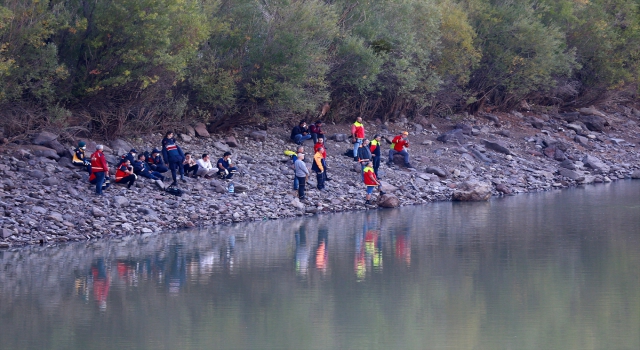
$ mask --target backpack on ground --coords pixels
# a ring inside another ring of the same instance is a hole
[[[183,191],[176,186],[168,186],[165,191],[170,194],[177,196],[182,196],[183,192]]]

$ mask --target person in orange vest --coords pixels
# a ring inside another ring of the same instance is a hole
[[[404,156],[404,161],[405,167],[409,168],[413,168],[409,161],[409,154],[406,149],[409,147],[409,143],[407,140],[408,132],[404,131],[403,133],[394,137],[392,141],[391,148],[389,154],[388,165],[391,166],[393,165],[393,158],[395,154],[399,154]]]
[[[371,194],[376,186],[382,195],[386,194],[381,190],[381,185],[376,176],[372,168],[373,164],[371,161],[369,161],[363,171],[364,179],[364,183],[366,187],[366,200],[365,204],[371,204],[370,198],[371,200]]]
[[[331,181],[327,174],[326,157],[327,157],[326,148],[324,144],[325,141],[324,138],[319,138],[317,142],[314,146],[314,155],[321,147],[322,149],[322,155],[325,162],[324,173],[323,171],[324,177],[324,181]]]
[[[363,121],[361,117],[357,117],[356,121],[352,124],[351,129],[352,141],[354,144],[353,151],[354,161],[358,161],[357,155],[357,151],[363,141],[365,137],[365,131],[364,126],[361,121]]]
[[[85,157],[86,143],[83,141],[79,141],[78,146],[78,147],[74,149],[74,155],[73,153],[72,163],[75,165],[85,167],[88,173],[91,173],[91,164],[90,159]]]
[[[105,178],[109,178],[109,170],[107,162],[105,157],[103,153],[103,145],[97,145],[96,150],[91,156],[91,175],[95,176],[96,191],[96,195],[102,195],[103,183],[105,182]]]
[[[318,190],[323,191],[325,187],[324,183],[325,177],[324,173],[326,165],[322,154],[324,150],[323,146],[317,149],[317,150],[314,156],[311,169],[316,173],[317,185]]]
[[[121,184],[127,183],[127,189],[130,189],[134,183],[137,177],[134,173],[133,167],[131,165],[129,159],[125,159],[118,167],[116,171],[115,178],[116,183],[123,183]]]

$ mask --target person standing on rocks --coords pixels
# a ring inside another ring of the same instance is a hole
[[[357,155],[357,150],[361,145],[365,137],[365,130],[364,126],[362,122],[363,121],[361,117],[357,117],[356,121],[352,124],[351,128],[352,142],[354,143],[353,152],[354,160],[358,162]]]
[[[325,140],[321,137],[316,144],[314,146],[314,154],[321,148],[323,149],[322,153],[324,161],[325,161],[325,168],[323,173],[324,175],[324,180],[327,181],[332,181],[330,180],[332,179],[328,178],[327,171],[326,158],[327,156],[325,144],[324,145]]]
[[[231,155],[233,155],[229,152],[225,152],[222,159],[221,157],[217,162],[218,174],[222,179],[231,179],[236,172],[237,172],[237,168],[232,166]]]
[[[294,168],[295,176],[297,180],[298,184],[298,196],[300,200],[304,200],[305,196],[306,180],[310,173],[304,161],[304,157],[305,157],[304,153],[298,153],[295,160],[294,164]]]
[[[377,178],[373,169],[373,162],[369,161],[363,170],[364,183],[366,187],[366,200],[365,204],[369,205],[371,203],[370,199],[372,194],[375,187],[378,187],[381,195],[385,193],[381,191],[381,185]]]
[[[305,120],[301,120],[298,125],[293,128],[290,137],[291,140],[297,144],[300,145],[305,141],[311,139],[311,135],[309,133],[309,129],[307,128],[307,124]]]
[[[105,177],[108,178],[109,176],[109,170],[107,162],[105,157],[103,153],[103,145],[97,145],[96,150],[91,157],[91,175],[94,175],[96,180],[96,195],[102,195],[103,184],[105,181]]]
[[[371,141],[370,146],[370,150],[372,159],[374,174],[375,172],[376,177],[379,177],[378,173],[379,165],[380,167],[381,155],[381,146],[380,148],[381,135],[378,134],[377,133]]]
[[[317,184],[317,188],[322,191],[325,187],[324,183],[325,175],[324,173],[326,166],[323,156],[324,147],[320,147],[314,155],[314,159],[312,165],[312,169],[316,174]]]
[[[364,180],[364,169],[371,160],[371,153],[369,147],[369,140],[365,139],[360,146],[357,151],[357,159],[361,166],[362,179]]]
[[[409,161],[409,152],[405,149],[409,147],[409,142],[407,141],[408,133],[406,130],[402,134],[395,136],[392,141],[391,148],[389,152],[389,156],[388,163],[389,166],[393,166],[393,158],[395,154],[401,154],[404,158],[404,163],[405,167],[409,168],[413,168]]]
[[[133,167],[128,159],[125,159],[118,167],[116,171],[115,178],[116,183],[127,184],[127,189],[131,188],[137,178],[137,177],[134,173]]]
[[[196,173],[197,176],[201,176],[208,179],[209,178],[213,176],[216,171],[213,167],[209,157],[208,154],[203,154],[201,160],[200,158],[197,162],[198,169]]]
[[[171,186],[177,186],[177,170],[180,174],[180,179],[185,183],[183,163],[185,156],[181,148],[176,145],[174,136],[173,132],[168,131],[162,141],[162,152],[165,163],[168,163],[172,174],[173,184],[172,182]]]
[[[86,144],[83,140],[78,143],[78,147],[74,149],[74,155],[73,153],[72,163],[77,166],[80,166],[85,167],[88,173],[91,173],[91,163],[90,159],[86,158],[85,153],[86,148]]]
[[[285,155],[290,155],[292,162],[292,166],[295,170],[295,163],[297,159],[299,154],[304,154],[304,147],[300,145],[297,149],[297,153],[290,151],[285,151]],[[298,177],[297,177],[294,172],[294,178],[293,189],[294,191],[298,191],[299,187],[299,181]]]
[[[321,130],[322,125],[322,121],[318,120],[314,124],[310,125],[309,130],[313,140],[314,144],[317,144],[321,138],[325,142],[326,138],[322,129]]]
[[[161,156],[161,152],[158,150],[154,148],[151,153],[150,157],[147,158],[147,163],[149,164],[149,168],[153,171],[158,171],[156,172],[162,173],[166,172],[169,170],[165,164]]]

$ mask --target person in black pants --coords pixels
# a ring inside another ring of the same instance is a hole
[[[381,145],[380,143],[381,139],[381,135],[377,134],[376,134],[370,144],[370,151],[372,156],[373,168],[375,174],[379,179],[378,170],[380,165],[381,157]]]
[[[172,174],[173,183],[170,185],[174,186],[177,185],[177,170],[180,174],[180,178],[184,183],[187,180],[184,177],[184,167],[183,169],[184,154],[181,148],[176,145],[174,136],[173,132],[170,131],[166,133],[165,137],[162,141],[162,152],[165,163],[168,163]]]
[[[128,190],[133,185],[137,177],[134,173],[133,167],[131,165],[129,159],[125,159],[118,167],[116,174],[116,183],[127,184]]]

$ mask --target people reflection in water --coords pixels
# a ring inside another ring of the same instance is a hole
[[[407,266],[411,266],[411,247],[410,232],[408,228],[403,228],[397,232],[392,235],[392,239],[394,250],[394,254],[396,261],[400,262],[404,262]]]
[[[182,245],[178,244],[174,244],[169,247],[169,260],[168,267],[169,271],[167,272],[168,278],[168,285],[169,293],[176,294],[180,292],[181,287],[185,284],[186,280],[186,257],[182,249]]]
[[[295,234],[296,247],[295,254],[295,266],[296,274],[300,276],[306,276],[308,271],[309,259],[309,248],[306,242],[306,227],[303,225],[301,225]]]
[[[325,227],[318,230],[318,241],[317,246],[315,250],[315,267],[319,270],[324,273],[327,271],[328,263],[328,231]]]
[[[236,239],[234,235],[230,235],[227,239],[225,244],[220,249],[220,263],[222,268],[226,270],[230,273],[233,273],[234,269],[235,257],[235,247]]]
[[[110,284],[110,278],[107,269],[106,265],[103,258],[98,258],[92,263],[91,268],[91,275],[93,279],[93,293],[95,301],[98,302],[99,308],[102,310],[106,310],[107,304],[107,300],[109,292]]]
[[[378,270],[382,269],[382,251],[380,233],[378,230],[374,229],[375,225],[375,220],[370,220],[367,218],[364,222],[362,234],[357,234],[355,239],[356,245],[355,263],[354,266],[357,280],[360,281],[364,280],[368,269]]]

